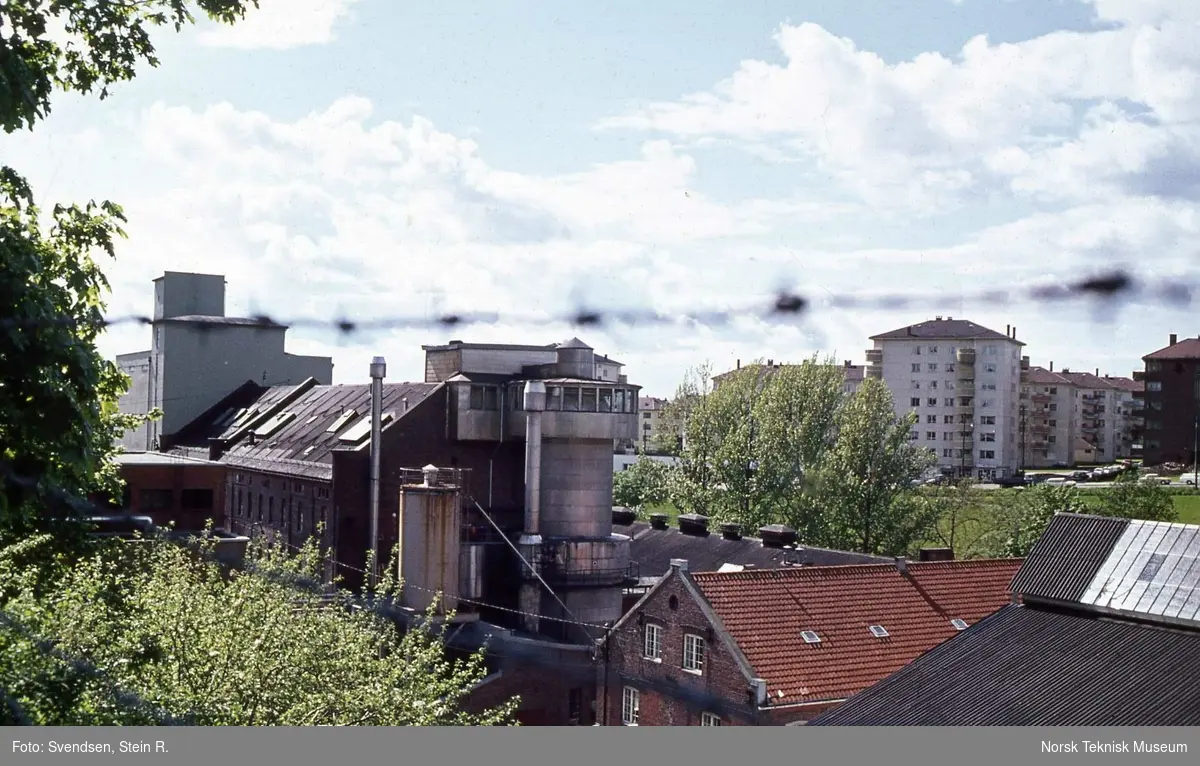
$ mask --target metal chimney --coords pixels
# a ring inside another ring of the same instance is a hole
[[[377,583],[378,563],[379,518],[380,500],[380,470],[382,399],[383,380],[386,375],[386,362],[383,356],[377,356],[372,359],[370,366],[371,390],[371,420],[370,511],[370,548],[372,555],[372,565],[370,573],[370,584],[373,589]]]
[[[524,531],[526,537],[539,537],[540,521],[540,500],[542,413],[545,407],[546,391],[545,385],[540,381],[529,381],[525,383],[524,398],[524,406],[527,418],[526,441],[526,493]]]

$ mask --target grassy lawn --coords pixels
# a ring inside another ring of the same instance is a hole
[[[1176,509],[1179,515],[1179,523],[1195,524],[1200,524],[1200,495],[1178,495],[1174,497]]]

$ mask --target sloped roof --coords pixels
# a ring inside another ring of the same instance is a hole
[[[1003,334],[967,320],[943,319],[934,319],[872,336],[869,340],[898,340],[911,339],[934,340],[1009,340],[1024,346],[1025,344]]]
[[[1072,383],[1060,374],[1039,366],[1030,366],[1028,374],[1028,381],[1033,384],[1054,386],[1061,385],[1069,385]]]
[[[230,462],[252,458],[259,461],[299,461],[309,463],[330,463],[333,449],[354,446],[340,440],[339,436],[370,414],[370,384],[314,386],[281,410],[292,415],[277,431],[254,439],[243,439],[227,451],[224,459]],[[384,383],[382,409],[384,414],[392,413],[397,420],[434,392],[440,383]],[[295,386],[277,386],[267,390],[254,405],[262,413],[294,391]],[[336,433],[327,430],[350,410],[356,413],[344,421]],[[236,428],[230,427],[223,436],[229,437]],[[408,411],[403,408],[403,399],[407,399]]]
[[[1099,390],[1107,390],[1117,388],[1109,380],[1098,376],[1092,373],[1072,371],[1063,371],[1061,375],[1075,385],[1081,388]]]
[[[1179,360],[1200,359],[1200,338],[1186,338],[1174,344],[1151,353],[1143,357],[1143,360]]]
[[[1104,379],[1107,383],[1116,389],[1130,392],[1141,392],[1145,390],[1145,385],[1143,381],[1136,381],[1129,377],[1117,376],[1111,376],[1105,375]]]
[[[959,632],[950,622],[958,618],[972,625],[1009,602],[1008,585],[1019,568],[1020,559],[909,563],[905,574],[894,564],[796,568],[719,573],[697,573],[691,576],[757,674],[768,682],[768,694],[773,704],[845,699],[877,682]],[[815,631],[821,643],[807,644],[800,632]],[[869,630],[872,625],[881,625],[890,635],[879,639]]]
[[[808,723],[812,726],[855,725],[863,726],[1200,726],[1200,657],[1200,632],[1152,626],[1030,606],[1010,605],[919,658],[876,685]]]
[[[1200,525],[1106,518],[1080,514],[1057,514],[1031,551],[1021,572],[1014,579],[1013,588],[1024,600],[1039,599],[1070,604],[1073,609],[1166,624],[1181,624],[1200,629]]]
[[[216,438],[226,431],[229,423],[238,412],[255,406],[270,390],[251,381],[247,381],[174,434],[169,435],[172,443],[179,445],[207,447],[210,439]]]
[[[817,566],[881,563],[888,560],[865,554],[804,547],[793,549],[765,547],[760,539],[745,537],[739,540],[727,540],[718,533],[710,533],[706,536],[685,534],[676,528],[655,529],[643,522],[635,522],[632,526],[614,525],[613,532],[631,537],[630,558],[638,564],[639,573],[642,578],[658,578],[669,572],[671,559],[687,559],[692,572],[717,571],[724,563],[765,569],[780,568],[790,563]]]

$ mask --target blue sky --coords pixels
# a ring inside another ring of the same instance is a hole
[[[976,306],[962,296],[997,287],[1075,279],[1112,265],[1129,265],[1156,279],[1195,274],[1200,192],[1200,12],[1185,0],[844,0],[837,2],[414,3],[397,0],[262,0],[262,8],[231,31],[209,25],[158,37],[162,66],[119,88],[106,102],[59,95],[51,118],[32,133],[0,138],[0,156],[28,175],[45,202],[109,197],[126,205],[130,235],[111,268],[113,313],[150,312],[150,280],[166,269],[227,274],[230,312],[266,311],[281,316],[410,314],[442,308],[520,314],[569,311],[581,295],[594,307],[653,307],[667,311],[754,304],[785,284],[817,299],[890,290],[939,295],[939,304],[884,311],[817,309],[803,322],[779,326],[750,317],[725,327],[646,327],[579,330],[545,323],[402,331],[341,339],[321,331],[293,330],[296,351],[333,354],[340,383],[363,379],[370,356],[385,353],[396,378],[420,375],[420,344],[450,339],[549,343],[575,333],[621,361],[650,394],[668,395],[687,367],[709,360],[719,368],[752,358],[799,359],[817,351],[860,361],[869,335],[946,313],[997,327],[1014,323],[1034,362],[1126,374],[1173,332],[1190,336],[1189,312],[1153,304],[1098,310],[1085,306]],[[110,331],[104,349],[113,354],[147,346],[144,328]]]

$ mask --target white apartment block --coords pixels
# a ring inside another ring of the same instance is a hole
[[[910,435],[912,441],[932,450],[938,458],[938,467],[946,474],[987,479],[1008,477],[1020,468],[1021,458],[1018,437],[1020,390],[1028,359],[1022,357],[1023,342],[1016,340],[1014,327],[1002,334],[969,321],[940,317],[871,337],[874,347],[867,351],[866,377],[881,378],[891,391],[898,414],[915,411],[919,420]]]
[[[1106,463],[1131,456],[1138,426],[1135,416],[1141,385],[1129,378],[1073,371],[1066,369],[1054,373],[1052,362],[1049,368],[1034,367],[1030,369],[1027,382],[1022,392],[1022,433],[1029,467],[1073,466],[1077,464]]]
[[[640,441],[638,448],[643,451],[650,449],[656,442],[659,436],[662,425],[662,419],[663,411],[670,401],[656,397],[644,396],[639,398],[639,435]]]

